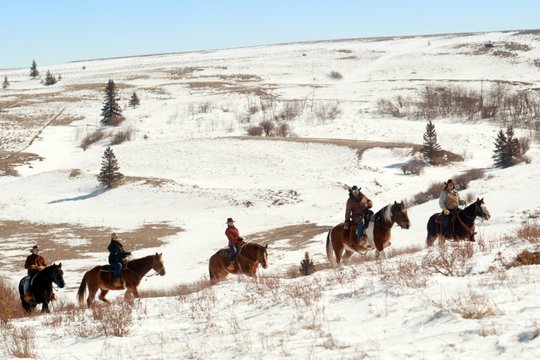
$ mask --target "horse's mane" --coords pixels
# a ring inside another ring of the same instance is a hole
[[[257,250],[264,250],[265,248],[265,247],[259,244],[250,242],[248,243],[247,243],[243,246],[253,246],[257,248]]]

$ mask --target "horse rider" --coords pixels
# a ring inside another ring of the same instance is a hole
[[[346,231],[349,227],[350,222],[354,222],[358,225],[356,234],[357,240],[360,240],[360,247],[366,247],[367,243],[365,237],[363,233],[364,227],[364,217],[366,210],[370,209],[373,205],[372,201],[365,196],[360,190],[362,189],[355,185],[349,190],[349,197],[346,203],[346,207],[344,228]]]
[[[455,216],[459,210],[460,200],[459,194],[452,179],[450,179],[444,183],[445,185],[444,189],[441,191],[439,199],[439,205],[442,209],[443,221],[443,229],[442,231],[445,235],[449,229],[450,215]]]
[[[122,268],[127,256],[131,255],[131,253],[125,251],[122,245],[119,240],[118,235],[115,231],[111,235],[111,241],[108,247],[109,255],[108,259],[109,263],[114,269],[114,273],[112,278],[113,286],[117,288],[122,288],[123,286],[121,279],[121,272]]]
[[[227,267],[230,270],[235,270],[236,268],[235,261],[234,261],[238,252],[238,247],[243,244],[243,239],[240,235],[239,230],[234,226],[235,221],[231,218],[227,218],[227,229],[225,230],[225,234],[228,239],[228,247],[230,248],[231,252],[230,256],[228,260]]]
[[[23,284],[24,298],[25,302],[29,302],[33,300],[32,296],[30,293],[30,285],[31,279],[47,266],[45,258],[39,253],[41,249],[38,245],[34,245],[31,250],[31,254],[26,259],[24,267],[28,270],[27,275]],[[51,300],[56,299],[56,294],[51,294]]]

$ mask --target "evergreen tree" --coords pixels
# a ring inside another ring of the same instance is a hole
[[[513,127],[508,127],[505,134],[502,129],[498,132],[493,156],[494,164],[497,167],[509,167],[518,163],[521,159],[521,147],[518,139],[514,137],[514,131]]]
[[[315,267],[313,261],[309,256],[309,252],[305,252],[305,255],[303,260],[301,261],[300,266],[300,273],[306,276],[309,275],[315,271]]]
[[[101,184],[107,188],[112,188],[117,186],[123,176],[123,174],[119,172],[119,168],[117,160],[111,148],[108,146],[103,155],[102,159],[101,168],[100,172],[98,176],[98,180]]]
[[[30,70],[30,75],[34,80],[38,75],[39,77],[39,72],[37,68],[37,65],[34,59],[33,61]]]
[[[134,91],[130,99],[129,104],[130,106],[134,108],[140,104],[140,101],[135,91]]]
[[[124,118],[122,115],[122,111],[118,103],[119,98],[117,96],[117,92],[115,84],[113,80],[109,79],[108,83],[105,90],[105,97],[103,103],[103,107],[101,113],[102,118],[100,122],[104,125],[118,125]]]
[[[2,86],[3,89],[7,89],[8,88],[10,84],[8,80],[7,76],[5,76],[4,79]]]
[[[440,151],[441,149],[440,145],[437,142],[437,137],[435,127],[431,120],[426,124],[426,131],[423,136],[424,141],[422,150],[421,151],[424,156],[428,161],[429,163],[434,164],[434,157],[437,151]]]
[[[493,153],[492,158],[496,167],[505,167],[508,162],[505,149],[507,148],[507,139],[502,129],[497,133],[497,137],[495,143],[495,148]]]
[[[57,81],[57,80],[54,75],[52,75],[50,71],[47,71],[46,77],[45,79],[45,83],[43,83],[47,86],[55,84]]]

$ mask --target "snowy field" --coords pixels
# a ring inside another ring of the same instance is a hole
[[[446,276],[419,265],[436,250],[424,249],[427,218],[440,209],[436,200],[408,208],[412,229],[392,229],[392,249],[418,247],[423,249],[379,262],[369,262],[320,271],[310,276],[290,279],[284,275],[309,252],[316,264],[326,264],[325,230],[296,246],[287,236],[269,243],[269,269],[259,269],[260,280],[231,276],[221,283],[188,295],[135,300],[132,329],[122,338],[79,329],[61,313],[13,321],[15,328],[35,329],[34,356],[39,359],[120,359],[232,359],[406,359],[534,359],[540,357],[539,267],[535,265],[505,270],[500,259],[512,260],[521,249],[535,249],[518,240],[509,244],[502,241],[504,235],[514,236],[523,221],[540,215],[540,192],[538,185],[540,146],[533,140],[527,155],[531,161],[506,169],[494,168],[491,157],[499,124],[494,121],[470,122],[450,118],[434,120],[441,147],[466,159],[443,167],[426,167],[421,176],[402,174],[401,165],[414,158],[411,144],[422,144],[425,120],[384,117],[377,112],[377,99],[414,95],[422,86],[453,83],[476,89],[495,81],[507,81],[515,90],[540,87],[540,35],[510,32],[304,43],[76,62],[39,69],[62,75],[62,81],[47,87],[28,77],[28,69],[0,70],[10,80],[10,88],[0,91],[0,150],[12,153],[22,151],[39,155],[43,159],[15,167],[20,176],[0,176],[0,221],[110,229],[123,234],[158,222],[180,230],[162,239],[163,246],[136,249],[135,258],[162,251],[168,275],[144,280],[139,290],[163,290],[207,279],[209,256],[227,244],[224,234],[226,218],[232,217],[247,242],[251,235],[295,225],[333,226],[343,219],[348,186],[357,185],[373,200],[375,211],[394,201],[410,201],[415,194],[471,169],[484,168],[486,177],[471,182],[462,195],[484,198],[492,219],[476,223],[479,241],[464,250],[473,251],[466,276]],[[96,179],[104,149],[111,143],[107,137],[83,151],[80,140],[98,128],[104,86],[109,78],[117,83],[126,122],[105,132],[130,131],[133,139],[112,147],[123,174],[132,179],[116,189],[101,192]],[[394,142],[404,147],[371,147],[358,156],[356,149],[330,144],[287,141],[242,140],[235,138],[262,119],[261,103],[272,97],[276,113],[290,100],[303,103],[303,112],[288,124],[297,137]],[[67,286],[57,292],[63,304],[72,304],[84,270],[107,261],[106,247],[81,254],[76,247],[91,240],[75,234],[52,240],[72,248],[75,256],[56,255],[43,248],[43,256],[62,262]],[[0,276],[14,285],[25,273],[23,262],[33,242],[1,230]],[[489,42],[526,44],[530,48],[507,58],[474,51]],[[342,113],[336,118],[323,121],[316,117],[317,108],[338,103]],[[482,318],[467,318],[461,311],[477,301],[484,311]],[[127,106],[131,92],[136,91],[142,104],[134,109]],[[88,326],[93,320],[89,309],[76,316]],[[0,358],[12,358],[6,347],[0,346]],[[517,136],[532,136],[528,129],[516,129]],[[339,71],[343,79],[329,78],[330,71]],[[110,299],[120,299],[122,294],[112,292]],[[50,122],[56,116],[66,122]]]

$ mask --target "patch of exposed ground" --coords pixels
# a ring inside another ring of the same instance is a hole
[[[302,250],[305,246],[313,241],[313,237],[330,230],[331,226],[322,226],[312,223],[307,223],[305,224],[291,225],[262,232],[254,233],[245,237],[246,242],[252,242],[262,244],[268,244],[270,247],[277,242],[283,240],[288,240],[287,246],[277,246],[276,248],[283,250]]]
[[[129,176],[124,176],[122,180],[123,183],[136,183],[141,182],[145,185],[148,185],[154,187],[162,187],[165,185],[175,184],[175,181],[170,179],[162,178],[147,177]]]
[[[68,223],[48,224],[41,224],[22,221],[7,221],[0,221],[0,251],[3,255],[0,259],[0,267],[4,270],[17,270],[21,269],[32,245],[38,244],[42,248],[43,255],[49,263],[64,259],[85,259],[88,253],[104,252],[104,263],[106,259],[107,247],[110,241],[110,234],[113,230],[106,227],[85,227]],[[165,237],[181,233],[182,229],[166,223],[159,223],[155,224],[145,224],[140,228],[118,233],[125,247],[131,251],[136,251],[141,249],[161,246],[165,241]]]
[[[32,153],[22,152],[16,152],[0,150],[0,176],[18,176],[19,174],[14,168],[21,165],[26,165],[33,161],[40,160],[44,159],[36,154]]]

